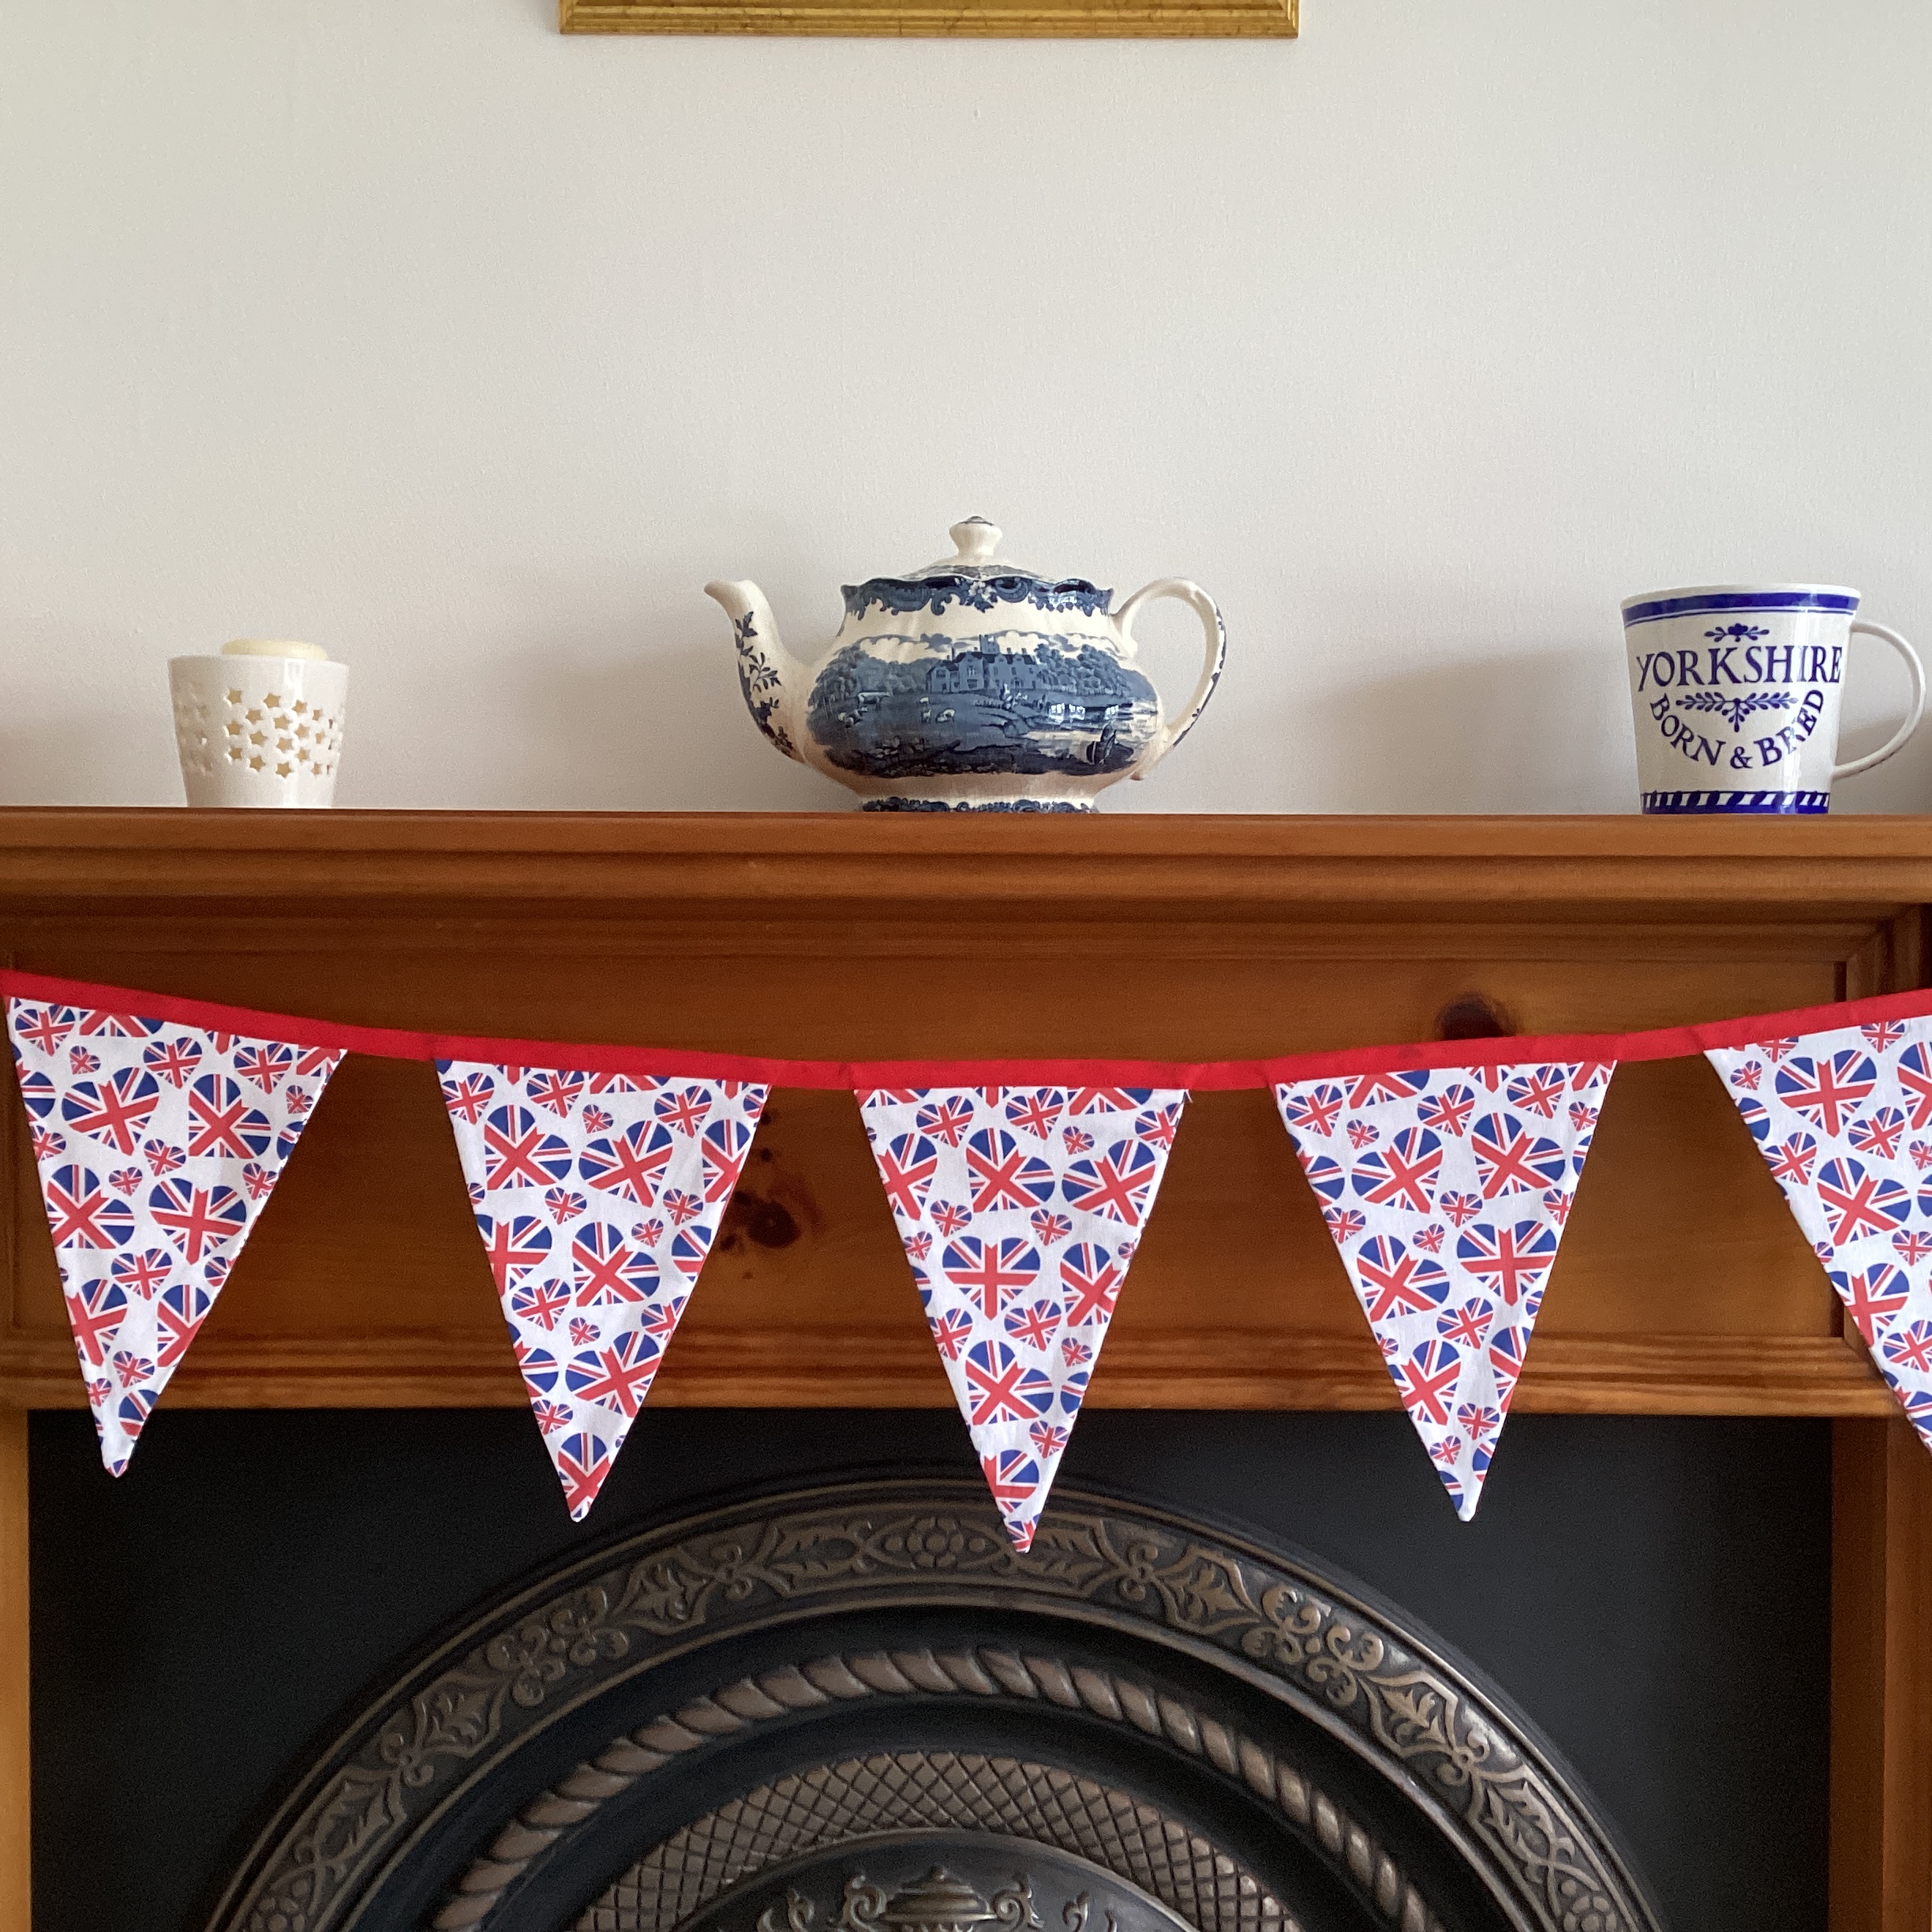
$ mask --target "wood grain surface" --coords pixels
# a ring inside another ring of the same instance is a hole
[[[1834,1425],[1830,1908],[1832,1927],[1922,1932],[1932,1923],[1932,1459],[1901,1416],[1840,1422]]]
[[[910,0],[559,0],[559,29],[567,34],[742,34],[914,37],[1294,37],[1298,33],[1298,0],[1090,0],[1088,4],[1050,6],[1037,0],[964,0],[955,5],[915,4]]]
[[[0,811],[0,957],[15,967],[354,1021],[486,1033],[835,1057],[1048,1054],[1213,1058],[1491,1032],[1615,1031],[1724,1017],[1925,984],[1932,822],[1921,819],[1046,818],[79,811]],[[1717,1079],[1696,1059],[1625,1067],[1612,1085],[1517,1398],[1522,1410],[1834,1415],[1831,1923],[1835,1932],[1926,1932],[1932,1902],[1932,1466],[1878,1382]],[[167,1402],[183,1406],[438,1406],[522,1402],[430,1069],[353,1057],[342,1069]],[[1356,1408],[1395,1398],[1267,1095],[1235,1092],[1194,1101],[1088,1399],[1115,1406]],[[665,1404],[938,1406],[949,1399],[848,1096],[781,1088],[652,1401]],[[80,1404],[81,1390],[9,1070],[0,1087],[0,1926],[27,1925],[26,1406]]]
[[[337,1019],[499,1034],[833,1057],[1048,1054],[1215,1058],[1438,1036],[1446,1014],[1522,1033],[1626,1029],[1807,1004],[1902,982],[1919,914],[1901,889],[1932,890],[1932,841],[1917,822],[1054,818],[28,811],[0,812],[0,945],[17,967]],[[1517,1400],[1525,1410],[1884,1415],[1889,1402],[1713,1073],[1695,1059],[1628,1065],[1615,1079]],[[351,1056],[337,1075],[167,1401],[185,1405],[521,1402],[431,1067]],[[1192,1103],[1088,1399],[1129,1406],[1386,1407],[1395,1397],[1266,1093],[1201,1094]],[[949,1400],[849,1095],[780,1088],[653,1399],[665,1403],[943,1405]],[[17,1103],[0,1117],[9,1181],[0,1401],[49,1406],[83,1398]]]

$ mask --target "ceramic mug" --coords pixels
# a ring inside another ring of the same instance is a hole
[[[348,670],[314,644],[238,639],[223,646],[221,654],[176,657],[168,664],[178,747],[188,803],[195,807],[324,808],[331,803],[342,740]]]
[[[1856,618],[1860,593],[1837,586],[1780,585],[1698,586],[1653,593],[1624,601],[1623,606],[1644,813],[1822,814],[1829,809],[1832,781],[1872,767],[1900,750],[1918,726],[1926,701],[1925,671],[1914,648],[1895,631]],[[1837,763],[1842,681],[1853,632],[1879,637],[1904,658],[1913,684],[1908,717],[1878,750],[1852,762]]]

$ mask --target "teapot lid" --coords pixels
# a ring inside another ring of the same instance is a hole
[[[986,519],[975,516],[950,526],[948,533],[956,545],[955,555],[906,573],[906,581],[924,582],[942,576],[957,576],[971,581],[992,575],[1009,575],[1041,582],[1039,574],[1024,569],[996,555],[1003,534],[1000,528]]]
[[[853,616],[873,605],[903,613],[925,607],[937,614],[953,599],[983,611],[996,602],[1021,602],[1047,610],[1078,610],[1093,616],[1106,612],[1112,593],[1083,578],[1049,579],[997,556],[1003,532],[987,519],[975,516],[951,526],[949,534],[956,545],[956,554],[895,578],[877,578],[842,589],[847,610]]]

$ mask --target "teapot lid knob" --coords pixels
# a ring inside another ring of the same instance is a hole
[[[995,557],[1002,535],[1001,529],[983,518],[974,517],[951,526],[948,533],[958,548],[957,561],[972,564],[984,563]]]

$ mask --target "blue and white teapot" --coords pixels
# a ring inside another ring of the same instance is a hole
[[[843,590],[846,620],[822,662],[810,669],[784,649],[767,600],[754,583],[712,582],[705,589],[732,620],[744,698],[759,728],[779,750],[859,792],[866,810],[1034,811],[1091,810],[1099,791],[1123,777],[1144,777],[1193,725],[1211,695],[1225,658],[1225,630],[1214,600],[1191,581],[1164,578],[1147,585],[1110,616],[1112,593],[1080,578],[1046,579],[998,558],[999,529],[977,517],[951,527],[956,555],[900,578],[875,578]],[[1164,597],[1188,603],[1204,625],[1207,661],[1185,711],[1168,724],[1156,690],[1136,664],[1132,620],[1148,603]]]

